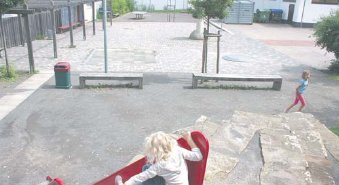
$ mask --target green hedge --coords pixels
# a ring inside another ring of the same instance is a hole
[[[116,0],[114,1],[113,1],[112,5],[112,9],[114,14],[118,13],[121,14],[121,15],[134,10],[134,1],[132,0]]]

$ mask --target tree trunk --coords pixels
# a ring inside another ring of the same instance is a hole
[[[7,56],[6,41],[4,29],[3,23],[2,14],[0,14],[0,19],[1,31],[3,44],[5,56],[6,68],[7,73],[7,77],[10,77],[9,68],[8,58]]]

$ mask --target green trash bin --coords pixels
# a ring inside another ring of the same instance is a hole
[[[270,16],[271,12],[270,10],[263,10],[261,11],[257,9],[256,14],[257,17],[256,18],[257,22],[264,23],[268,23],[269,21]]]
[[[67,62],[59,62],[54,66],[55,78],[55,82],[56,86],[54,87],[59,88],[68,89],[72,87],[71,83],[70,72],[70,64]]]
[[[271,9],[270,21],[279,22],[283,21],[282,20],[282,18],[283,10],[279,9]]]

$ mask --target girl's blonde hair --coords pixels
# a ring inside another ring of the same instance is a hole
[[[175,139],[171,136],[161,131],[152,134],[148,137],[145,140],[145,153],[147,160],[148,163],[156,163],[162,160],[167,160],[169,157],[172,151],[174,146],[178,144],[177,143]]]
[[[306,70],[304,70],[302,74],[302,78],[305,79],[308,77],[309,77],[310,73],[310,71]]]

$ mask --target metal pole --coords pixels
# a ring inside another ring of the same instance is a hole
[[[205,27],[204,29],[204,41],[203,56],[203,60],[202,73],[207,73],[207,39],[208,41],[207,31]]]
[[[57,47],[56,32],[55,17],[55,10],[53,9],[50,10],[51,14],[51,20],[52,26],[53,42],[54,58],[57,58]]]
[[[104,3],[104,0],[102,0],[102,10],[103,12],[102,13],[104,13],[104,8],[103,7],[104,5],[105,4],[105,6],[106,6],[106,3]],[[102,29],[104,30],[104,18],[102,17]],[[106,7],[106,8],[108,8]]]
[[[201,73],[204,73],[204,69],[205,63],[204,65],[205,61],[205,47],[206,49],[205,42],[205,35],[204,37],[203,45],[202,58],[202,64]]]
[[[304,0],[302,13],[301,20],[301,25],[300,25],[302,29],[303,25],[303,20],[304,12],[306,1],[307,0]]]
[[[107,66],[107,32],[106,27],[107,17],[107,13],[106,0],[103,0],[103,20],[104,36],[104,52],[105,68],[105,73],[109,72],[108,71]]]
[[[220,51],[220,30],[218,30],[217,45],[217,67],[216,72],[218,75],[219,71],[219,65]]]
[[[86,40],[86,28],[85,21],[85,17],[84,12],[85,14],[84,4],[81,5],[82,9],[82,16],[83,30],[83,39]]]
[[[206,44],[205,51],[205,73],[207,73],[207,65],[208,51],[208,35],[207,37],[208,32],[206,29],[205,35],[206,33],[205,46]]]
[[[75,47],[73,41],[73,32],[72,17],[71,8],[70,4],[70,0],[68,0],[69,4],[68,8],[68,12],[69,16],[68,14],[69,21],[70,35],[70,47],[73,48]]]
[[[175,22],[176,8],[176,0],[173,2],[175,3],[174,6],[174,11],[173,18],[173,22]]]
[[[93,35],[97,34],[95,32],[95,2],[92,2],[92,17],[93,31]]]

